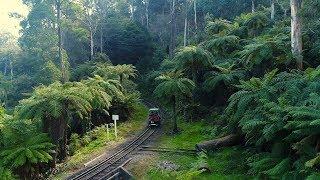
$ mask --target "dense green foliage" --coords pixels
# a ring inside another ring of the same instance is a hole
[[[246,137],[246,144],[263,148],[265,152],[253,157],[254,162],[250,164],[253,173],[263,173],[272,176],[277,176],[282,175],[289,178],[298,175],[308,174],[315,171],[317,166],[318,136],[318,93],[319,69],[308,69],[304,72],[294,71],[289,73],[285,72],[277,74],[276,70],[272,71],[263,78],[252,78],[248,81],[241,81],[241,85],[238,86],[241,90],[232,95],[229,99],[230,103],[226,109],[226,113],[233,117],[228,124],[233,128],[240,127],[242,132]],[[304,172],[302,174],[297,172]]]
[[[305,3],[300,15],[304,18],[303,35],[304,50],[303,54],[305,70],[297,70],[295,57],[291,54],[290,39],[290,25],[287,18],[271,22],[267,8],[256,12],[239,15],[232,21],[208,17],[203,40],[196,46],[186,47],[176,53],[170,63],[165,59],[158,70],[149,74],[149,79],[159,74],[177,70],[183,70],[186,77],[192,77],[197,86],[193,91],[193,102],[186,99],[177,107],[180,116],[189,121],[192,117],[188,113],[199,118],[206,117],[208,112],[221,114],[216,119],[216,125],[222,129],[221,135],[231,133],[239,134],[243,139],[243,146],[253,154],[246,162],[249,168],[248,174],[265,178],[277,178],[281,177],[285,179],[302,178],[314,178],[318,176],[319,151],[318,100],[319,63],[317,63],[318,55],[313,44],[318,40],[312,36],[319,34],[316,27],[311,25],[315,20],[309,16],[316,13],[307,10],[316,4]],[[209,52],[210,56],[193,55],[189,52],[192,47],[202,49]],[[197,75],[189,76],[192,71]],[[281,9],[287,5],[281,3]],[[310,29],[315,29],[311,34]],[[162,86],[160,83],[156,89]]]
[[[103,124],[111,122],[110,114],[121,114],[121,120],[128,120],[135,112],[141,94],[145,100],[159,100],[172,115],[174,133],[179,131],[177,120],[182,117],[188,124],[203,118],[209,121],[214,133],[206,131],[207,139],[232,133],[242,137],[242,148],[248,151],[248,161],[241,163],[250,168],[246,174],[263,178],[314,178],[318,176],[320,159],[319,104],[320,81],[319,40],[319,0],[304,2],[297,16],[301,17],[303,51],[299,54],[294,53],[291,46],[290,31],[293,26],[287,13],[290,9],[289,0],[270,1],[275,3],[273,8],[268,0],[195,0],[191,1],[161,0],[22,0],[29,8],[29,14],[24,18],[15,13],[14,18],[21,18],[21,35],[16,44],[10,34],[0,32],[0,103],[5,108],[0,108],[0,175],[7,179],[23,178],[28,179],[44,179],[53,171],[57,162],[63,162],[70,154],[74,155],[80,148],[100,147],[106,134],[99,134],[105,130]],[[174,174],[175,178],[201,177],[200,172],[194,168],[181,174]],[[197,161],[201,162],[206,161],[206,155],[201,155]]]
[[[195,86],[194,82],[187,78],[183,78],[183,74],[179,71],[175,71],[177,72],[170,72],[166,74],[162,75],[157,78],[160,82],[160,83],[156,88],[154,91],[155,96],[162,100],[168,105],[172,107],[173,111],[173,118],[174,120],[173,131],[176,132],[178,131],[177,122],[177,114],[176,110],[178,102],[184,99],[189,98],[190,98],[193,90]]]
[[[129,89],[125,89],[120,82],[120,78],[124,83],[134,84],[127,78],[134,75],[135,69],[131,66],[113,66],[100,63],[98,67],[93,67],[94,71],[90,77],[79,82],[68,82],[64,84],[56,82],[47,86],[42,85],[36,88],[32,93],[29,98],[21,100],[16,108],[13,116],[5,115],[1,119],[2,124],[1,129],[1,146],[0,159],[4,167],[9,167],[18,173],[21,177],[32,178],[38,177],[40,173],[51,168],[43,164],[53,161],[62,160],[67,156],[68,152],[67,146],[68,140],[68,132],[73,131],[82,134],[91,129],[95,125],[99,125],[110,121],[110,113],[126,111],[122,114],[122,120],[126,120],[132,112],[133,104],[137,103],[137,93]],[[115,70],[113,71],[101,71],[101,67]],[[49,133],[49,139],[46,134],[37,134],[41,132]],[[100,72],[103,77],[95,74]],[[100,121],[104,116],[107,120]],[[101,117],[96,119],[97,116]]]

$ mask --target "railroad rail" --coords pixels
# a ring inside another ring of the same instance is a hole
[[[128,155],[135,150],[154,134],[154,132],[157,130],[149,127],[144,131],[137,137],[123,148],[116,152],[116,153],[97,164],[90,167],[79,173],[68,178],[66,179],[71,180],[97,180],[112,179],[112,178],[115,174],[116,170],[120,167],[121,167],[123,162]]]
[[[153,147],[147,146],[143,146],[138,149],[141,151],[147,151],[158,152],[169,153],[173,153],[190,154],[197,154],[198,152],[198,151],[190,149],[173,148],[161,147]]]

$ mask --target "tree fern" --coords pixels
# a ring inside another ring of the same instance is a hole
[[[14,180],[18,179],[10,170],[0,166],[0,175],[1,175],[0,179],[3,180]]]
[[[284,35],[278,35],[280,36],[272,37],[260,37],[255,39],[247,45],[245,46],[243,50],[238,53],[241,59],[242,64],[246,67],[250,69],[251,68],[255,65],[259,65],[263,62],[272,61],[273,65],[278,64],[282,64],[289,63],[285,60],[288,59],[286,55],[291,53],[287,51],[288,45],[289,44],[285,42],[289,42],[288,38]]]
[[[0,152],[1,165],[16,170],[21,173],[20,176],[26,178],[31,178],[39,164],[43,163],[47,163],[53,159],[52,154],[53,156],[55,146],[51,143],[49,138],[48,138],[47,134],[40,134],[42,133],[36,135],[32,134],[28,134],[26,137],[22,137],[22,140],[17,143],[11,143],[11,145],[6,147],[2,150]]]
[[[169,72],[160,76],[155,79],[161,82],[160,83],[156,88],[154,91],[154,95],[165,104],[171,106],[172,106],[174,119],[174,126],[173,130],[177,132],[177,115],[176,106],[178,101],[185,98],[191,98],[195,85],[193,81],[187,78],[184,78],[182,72],[180,71],[176,71],[172,72]]]
[[[232,35],[227,36],[217,37],[213,39],[206,42],[205,41],[204,47],[212,53],[213,55],[223,57],[230,57],[230,53],[231,54],[235,51],[240,48],[239,46],[240,41],[239,37]]]
[[[232,29],[233,25],[229,22],[226,20],[220,19],[218,19],[214,21],[209,21],[206,26],[206,29],[205,29],[208,35],[212,36],[217,35],[224,35],[226,34]]]
[[[35,89],[30,98],[22,100],[17,108],[17,112],[20,119],[37,119],[41,121],[43,126],[43,130],[49,134],[55,144],[59,144],[59,142],[64,141],[66,144],[66,135],[65,137],[66,130],[71,113],[78,114],[80,118],[82,118],[89,115],[92,108],[91,101],[93,100],[93,96],[90,92],[88,87],[84,84],[78,82],[72,83],[65,83],[67,84],[54,83],[48,86],[41,86]],[[64,156],[66,148],[60,145],[58,148],[60,151],[59,155]]]
[[[290,159],[289,158],[285,158],[272,168],[264,172],[267,174],[272,177],[277,177],[282,176],[286,173],[291,169],[290,163]]]
[[[200,70],[206,69],[210,69],[212,67],[213,63],[213,58],[212,54],[208,51],[200,47],[192,46],[188,46],[179,50],[176,54],[173,60],[177,62],[177,69],[187,71],[187,73],[190,73],[194,82],[197,83],[197,76]]]
[[[35,164],[45,162],[47,163],[48,161],[52,160],[52,156],[48,153],[52,153],[54,148],[54,145],[50,143],[50,139],[48,138],[47,134],[40,134],[32,137],[28,137],[25,142],[24,142],[11,148],[1,151],[0,156],[1,156],[3,160],[3,164],[7,166],[7,167],[11,167],[15,168],[20,167],[26,164]]]
[[[206,74],[205,82],[204,83],[205,89],[209,90],[213,90],[219,83],[224,83],[224,84],[229,86],[235,84],[237,84],[239,80],[243,78],[245,75],[243,70],[239,69],[234,69],[234,65],[232,65],[226,68],[218,66],[215,66],[216,69],[218,69],[218,71],[213,71]]]
[[[230,124],[234,126],[235,122],[240,127],[245,136],[247,145],[254,145],[260,147],[273,146],[279,142],[285,143],[291,153],[282,153],[281,158],[270,155],[262,160],[256,160],[250,163],[252,173],[261,173],[272,177],[277,176],[290,177],[294,174],[301,174],[302,171],[311,171],[307,169],[317,163],[316,150],[315,145],[320,134],[319,108],[320,102],[320,97],[318,93],[320,83],[318,77],[318,68],[316,69],[309,69],[304,72],[298,71],[285,72],[278,74],[276,70],[267,74],[262,78],[252,78],[248,81],[240,81],[240,85],[237,85],[239,91],[232,95],[229,100],[229,104],[225,112],[231,116]],[[284,172],[292,168],[295,169],[291,172],[286,174]],[[300,160],[291,161],[298,157]],[[309,158],[309,162],[305,164]]]

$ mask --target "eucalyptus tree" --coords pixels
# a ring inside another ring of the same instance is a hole
[[[160,83],[156,88],[154,91],[155,96],[158,98],[167,105],[171,106],[173,113],[173,131],[174,133],[178,132],[177,117],[178,116],[177,111],[177,102],[183,98],[191,98],[192,96],[193,89],[195,88],[195,85],[193,81],[187,78],[183,77],[183,73],[180,71],[176,71],[172,72],[166,73],[156,78],[156,80],[160,81]]]
[[[83,12],[78,15],[82,16],[80,17],[85,26],[89,29],[90,47],[90,60],[93,60],[94,54],[94,37],[96,33],[100,20],[97,12],[98,10],[97,2],[94,0],[81,0],[82,10]]]
[[[194,23],[195,29],[197,32],[198,26],[197,11],[197,0],[193,0],[194,15]]]
[[[251,10],[253,14],[256,10],[256,0],[251,0]]]
[[[149,29],[149,20],[150,22],[149,17],[150,17],[149,14],[149,10],[150,0],[144,0],[145,7],[145,11],[146,23],[146,28]]]
[[[62,82],[68,81],[67,74],[67,70],[68,64],[67,59],[65,55],[63,47],[62,26],[62,22],[66,17],[62,13],[64,6],[65,1],[57,0],[45,0],[41,1],[35,0],[24,0],[23,3],[27,5],[30,9],[29,14],[24,19],[21,23],[22,28],[21,32],[21,36],[19,39],[19,44],[22,51],[21,58],[18,58],[19,62],[16,63],[19,65],[19,74],[27,75],[39,84],[44,83],[40,81],[37,77],[41,76],[41,70],[45,69],[48,62],[52,62],[54,66],[60,67],[61,73],[61,78]]]
[[[297,64],[297,68],[299,69],[303,69],[303,65],[302,46],[302,20],[299,13],[300,13],[302,2],[302,0],[290,0],[291,12],[291,41],[292,53],[295,58],[296,58]]]
[[[188,29],[188,16],[189,4],[189,0],[185,0],[184,3],[184,9],[185,13],[184,22],[184,47],[188,46],[187,45],[187,35],[188,31],[187,33]]]
[[[19,40],[20,45],[22,49],[31,52],[29,53],[39,54],[40,56],[44,53],[51,50],[52,48],[57,46],[58,42],[58,36],[56,36],[56,23],[54,1],[50,0],[39,1],[37,0],[23,0],[23,3],[30,7],[30,11],[28,15],[21,23],[22,29],[21,31],[22,35]]]
[[[176,0],[171,0],[170,21],[170,39],[169,52],[169,56],[171,59],[174,55],[174,51],[176,47],[176,22],[177,16],[176,14],[177,4]]]
[[[114,3],[115,5],[115,0],[96,0],[96,7],[97,13],[99,17],[100,31],[100,53],[103,53],[104,49],[103,50],[104,44],[104,33],[105,29],[104,29],[107,17],[108,17],[108,13],[109,15],[113,9]]]
[[[62,37],[61,16],[62,15],[61,11],[61,7],[62,5],[61,0],[55,0],[56,6],[57,16],[56,14],[57,20],[57,26],[58,44],[58,57],[61,67],[62,79],[60,80],[64,83],[68,80],[67,77],[66,67],[65,63],[63,59],[62,50]]]
[[[270,0],[271,6],[270,4],[271,12],[271,20],[273,21],[275,17],[275,12],[276,14],[275,9],[275,0]]]
[[[3,73],[1,73],[5,76],[7,76],[7,74],[10,74],[10,78],[11,82],[12,83],[14,76],[14,67],[13,67],[16,60],[18,54],[21,53],[20,49],[17,45],[16,41],[17,39],[12,34],[8,33],[1,33],[0,36],[0,64],[4,65],[3,66]]]

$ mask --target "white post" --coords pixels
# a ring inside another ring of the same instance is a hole
[[[117,122],[116,124],[117,120],[114,120],[114,126],[115,136],[117,140]]]
[[[112,115],[112,119],[114,120],[114,126],[115,136],[117,139],[117,123],[116,123],[118,119],[119,121],[119,115]]]

